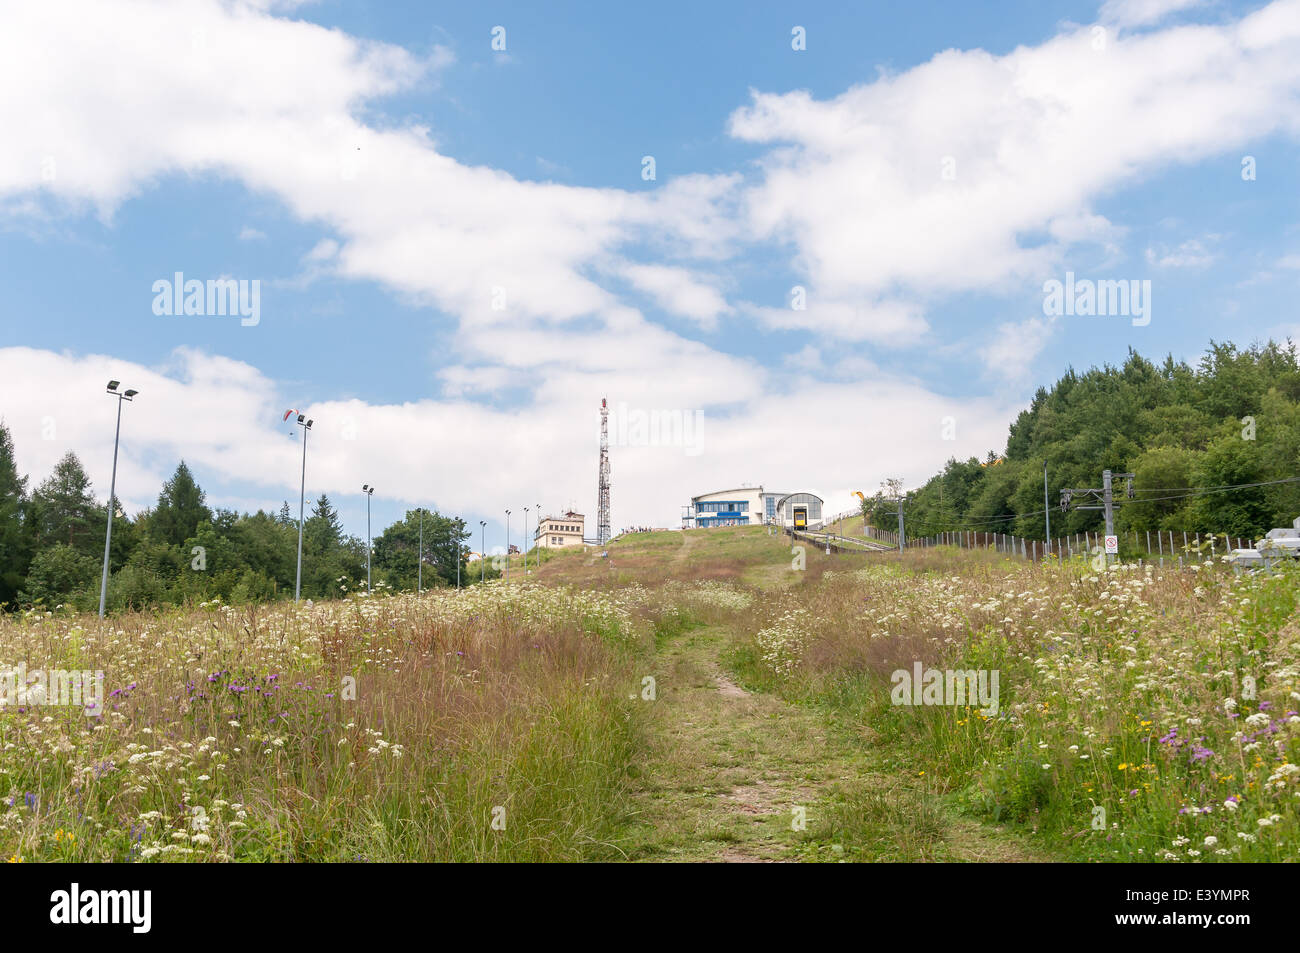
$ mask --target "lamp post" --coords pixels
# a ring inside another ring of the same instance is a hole
[[[106,538],[103,562],[99,608],[99,616],[104,618],[105,612],[107,581],[108,581],[111,533],[115,504],[115,479],[120,431],[121,410],[122,402],[131,400],[139,392],[131,388],[119,393],[118,389],[120,382],[116,380],[110,380],[107,385],[106,393],[119,399],[115,432],[114,449],[107,518]]]
[[[508,578],[510,557],[509,549],[510,545],[509,541],[510,531],[510,520],[511,510],[505,509],[506,521],[506,545],[505,580],[508,584]]]
[[[369,595],[371,591],[371,531],[370,508],[370,501],[376,488],[363,483],[363,492],[366,496],[367,502],[367,591]]]
[[[480,520],[481,531],[482,535],[481,540],[481,550],[480,557],[482,578],[481,581],[485,582],[486,574],[485,528],[486,524],[486,520]]]
[[[537,548],[538,552],[535,560],[539,569],[540,567],[541,556],[540,533],[541,511],[541,507],[540,503],[535,503],[535,509],[537,513],[536,529],[538,540]]]
[[[456,586],[458,590],[461,587],[460,576],[461,563],[463,558],[463,547],[459,539],[458,532],[462,525],[458,517],[456,523],[457,527],[456,549],[457,547],[457,577]]]
[[[423,519],[424,511],[422,507],[419,509],[420,515],[419,545],[417,563],[417,595],[422,591],[422,576],[423,554]]]
[[[528,515],[531,507],[524,506],[525,522],[523,544],[523,563],[526,575],[528,573],[527,562],[527,535]]]
[[[297,564],[295,588],[295,602],[300,601],[302,566],[302,554],[303,532],[305,501],[305,458],[307,443],[307,435],[313,424],[313,420],[305,418],[304,414],[298,413],[296,421],[303,429],[302,470],[300,488],[300,513],[297,552]]]

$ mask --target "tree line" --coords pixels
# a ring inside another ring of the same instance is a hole
[[[222,599],[229,605],[294,598],[299,522],[286,501],[276,513],[243,513],[212,507],[183,460],[158,494],[157,504],[129,518],[114,499],[107,605],[115,609]],[[29,492],[29,478],[18,474],[11,431],[0,420],[0,604],[6,608],[66,605],[89,611],[97,609],[109,504],[98,501],[80,459],[70,451],[57,463],[49,477]],[[366,586],[366,541],[344,533],[338,514],[326,494],[320,494],[303,522],[302,597],[311,598],[339,597]],[[458,557],[464,586],[481,580],[482,566],[469,572],[464,563],[468,533],[464,521],[426,509],[423,516],[423,585],[429,587],[456,585]],[[387,527],[373,542],[371,565],[374,585],[409,591],[417,587],[421,511],[408,509],[403,519]],[[500,574],[488,567],[489,579]]]
[[[1061,488],[1100,488],[1103,470],[1134,473],[1134,498],[1127,499],[1125,481],[1115,481],[1116,529],[1120,532],[1166,530],[1257,538],[1274,527],[1290,527],[1300,510],[1300,426],[1300,364],[1291,339],[1283,343],[1254,344],[1246,348],[1214,341],[1195,365],[1168,357],[1158,365],[1131,350],[1121,368],[1108,365],[1079,374],[1071,368],[1050,388],[1039,388],[1028,408],[1012,423],[1003,452],[990,451],[984,460],[950,458],[942,471],[902,497],[908,538],[964,529],[1044,539],[1044,467],[1046,463],[1052,536],[1101,530],[1104,516],[1098,511],[1059,508]],[[897,481],[864,502],[864,513],[872,524],[891,530],[897,526]]]

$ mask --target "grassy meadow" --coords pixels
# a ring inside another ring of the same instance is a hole
[[[628,535],[599,551],[555,553],[528,573],[476,587],[236,609],[219,603],[100,619],[67,611],[33,611],[0,619],[0,662],[36,669],[103,670],[106,702],[99,718],[70,706],[9,704],[0,709],[0,848],[11,862],[53,861],[1009,860],[1270,861],[1297,859],[1300,788],[1300,628],[1296,572],[1240,577],[1219,563],[1186,570],[1023,563],[994,553],[947,549],[831,557],[756,528]],[[970,705],[892,705],[891,673],[923,667],[999,672],[997,712]]]

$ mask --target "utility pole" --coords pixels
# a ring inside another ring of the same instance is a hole
[[[420,511],[419,546],[418,554],[417,583],[417,595],[422,591],[422,576],[423,554],[423,519],[424,511],[421,506]]]
[[[481,582],[485,582],[486,576],[486,561],[485,534],[486,520],[480,520],[481,532],[481,552],[480,557],[482,578],[481,576]]]
[[[1112,484],[1112,471],[1106,468],[1103,472],[1103,499],[1104,513],[1105,535],[1109,536],[1113,535],[1113,507]]]
[[[1078,510],[1103,510],[1106,536],[1114,535],[1114,523],[1113,512],[1115,506],[1120,505],[1113,498],[1113,478],[1118,477],[1126,480],[1126,497],[1130,500],[1134,498],[1134,473],[1113,473],[1107,468],[1103,473],[1103,484],[1101,488],[1067,488],[1061,490],[1061,508],[1064,512],[1071,508]],[[1072,504],[1072,498],[1074,494],[1086,495],[1097,501],[1089,504]],[[1106,564],[1110,563],[1109,554],[1106,554]]]
[[[1045,527],[1045,554],[1050,555],[1051,549],[1050,514],[1050,507],[1048,493],[1048,485],[1047,464],[1044,460],[1043,470],[1044,478]]]
[[[898,506],[897,510],[898,528],[898,547],[901,554],[904,550],[904,527],[903,498],[900,491],[897,501]]]

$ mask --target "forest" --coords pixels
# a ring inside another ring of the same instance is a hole
[[[299,520],[286,501],[276,513],[242,514],[209,506],[189,467],[182,460],[158,493],[157,504],[131,517],[116,503],[112,527],[107,608],[112,609],[221,600],[231,605],[294,598]],[[19,476],[11,432],[0,420],[0,604],[9,609],[35,605],[93,610],[98,608],[108,509],[94,497],[90,481],[76,453],[68,452],[43,482],[29,489],[27,476]],[[324,493],[305,510],[302,531],[302,598],[338,597],[366,586],[366,541],[344,533],[337,511]],[[412,509],[373,540],[371,573],[374,587],[413,591],[418,585],[421,511]],[[463,521],[427,509],[423,514],[424,587],[455,585],[457,553],[465,554],[469,534]],[[478,564],[470,574],[462,563],[460,581],[469,585],[482,578]]]
[[[1100,488],[1103,470],[1133,474],[1133,496],[1128,498],[1126,481],[1117,481],[1115,528],[1120,533],[1163,530],[1257,538],[1274,527],[1290,527],[1300,511],[1300,367],[1292,340],[1240,347],[1213,341],[1195,365],[1168,357],[1158,365],[1131,350],[1122,367],[1104,366],[1079,373],[1070,368],[1051,388],[1039,388],[1029,405],[1011,425],[1005,447],[981,459],[952,459],[920,487],[902,492],[907,537],[959,530],[1004,533],[1041,541],[1045,536],[1045,517],[1050,517],[1052,537],[1099,530],[1104,519],[1100,511],[1059,507],[1062,488]],[[864,513],[875,526],[897,528],[897,482],[864,500]]]

